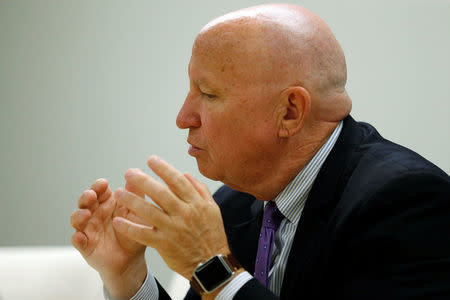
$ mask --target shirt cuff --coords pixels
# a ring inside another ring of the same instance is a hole
[[[241,288],[243,286],[250,280],[253,278],[247,271],[245,271],[236,276],[233,280],[228,283],[216,297],[215,300],[228,300],[232,299],[235,295]]]
[[[146,278],[143,284],[136,294],[129,300],[158,300],[159,295],[159,291],[154,277],[153,276],[150,272],[150,270],[148,270]],[[116,300],[112,297],[111,297],[109,293],[105,287],[103,287],[104,297],[107,300]]]
[[[154,277],[150,272],[150,270],[148,270],[146,279],[143,284],[139,290],[130,300],[158,300],[159,294],[158,286],[157,285]]]

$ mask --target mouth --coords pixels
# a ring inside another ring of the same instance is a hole
[[[189,155],[193,156],[197,156],[198,155],[205,150],[195,145],[188,141],[188,142],[190,145],[188,151]]]

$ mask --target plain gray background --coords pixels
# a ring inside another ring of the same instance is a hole
[[[175,118],[188,90],[187,66],[193,39],[202,26],[213,18],[230,11],[265,2],[244,0],[216,1],[212,0],[170,1],[0,1],[0,192],[0,246],[55,245],[69,245],[72,232],[68,217],[76,207],[78,195],[98,177],[106,177],[114,188],[124,185],[123,174],[130,166],[147,169],[146,160],[150,154],[158,154],[181,170],[190,172],[205,181],[213,192],[220,184],[205,179],[198,173],[194,159],[187,155],[186,132],[176,128]],[[373,123],[383,136],[411,148],[448,172],[450,168],[450,29],[450,0],[334,1],[288,1],[304,6],[317,13],[329,24],[343,47],[348,63],[348,91],[353,100],[353,118]],[[155,257],[152,265],[157,271],[164,268],[163,263]]]

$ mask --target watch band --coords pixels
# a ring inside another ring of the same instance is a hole
[[[226,256],[222,256],[224,260],[230,268],[232,271],[234,273],[242,267],[235,257],[234,257],[231,253]],[[201,286],[197,279],[193,276],[190,281],[190,284],[193,289],[200,295],[206,294],[207,292]]]
[[[223,257],[225,261],[226,261],[228,265],[232,270],[234,272],[235,272],[242,267],[235,257],[234,257],[231,253],[226,256]]]
[[[200,285],[198,281],[193,277],[192,277],[190,281],[190,284],[193,289],[200,295],[202,295],[206,293]]]

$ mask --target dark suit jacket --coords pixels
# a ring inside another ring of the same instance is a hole
[[[280,299],[435,299],[450,299],[450,177],[441,170],[414,152],[382,138],[370,124],[355,122],[350,116],[344,120],[343,130],[330,154],[324,163],[313,185],[301,216],[290,253],[281,292]],[[258,238],[263,212],[263,203],[252,196],[223,186],[213,195],[221,209],[229,243],[233,253],[247,271],[253,275]],[[234,299],[278,299],[253,279],[240,289]],[[200,299],[191,288],[185,299]],[[160,287],[160,300],[168,296]]]

